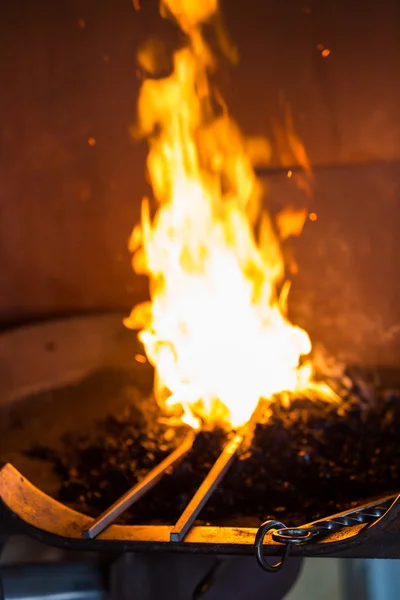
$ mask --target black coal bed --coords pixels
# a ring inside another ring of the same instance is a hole
[[[222,525],[232,524],[256,526],[271,516],[278,517],[290,526],[300,525],[339,512],[350,509],[366,501],[395,493],[400,487],[400,448],[397,443],[400,424],[400,395],[387,391],[377,391],[371,406],[367,405],[361,390],[355,386],[345,394],[341,406],[307,398],[294,398],[289,407],[282,406],[279,399],[265,410],[247,447],[239,451],[235,466],[230,470],[201,513],[201,524]],[[101,389],[126,406],[94,424],[96,428],[87,433],[66,432],[58,446],[35,441],[23,451],[25,455],[41,462],[43,468],[60,479],[60,485],[55,495],[56,499],[90,516],[97,516],[143,477],[180,444],[185,435],[185,428],[174,428],[158,422],[160,412],[151,395],[143,396],[124,371],[100,371],[88,377],[79,384],[53,391],[51,402],[57,406],[64,397],[69,399],[79,421],[79,408],[88,397],[97,398]],[[174,524],[218,457],[231,434],[221,428],[198,432],[191,450],[149,493],[121,518],[120,523],[135,524]],[[42,410],[46,396],[40,395],[33,399]]]

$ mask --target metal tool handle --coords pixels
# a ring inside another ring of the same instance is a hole
[[[331,533],[337,532],[347,527],[363,524],[367,527],[371,526],[388,513],[399,496],[394,495],[366,505],[347,511],[298,527],[286,527],[283,523],[273,520],[266,521],[259,527],[255,539],[255,551],[258,564],[265,570],[269,572],[276,572],[283,566],[293,545],[304,545],[318,542]],[[282,560],[273,566],[266,562],[263,549],[264,539],[269,531],[273,540],[283,545],[284,550]]]

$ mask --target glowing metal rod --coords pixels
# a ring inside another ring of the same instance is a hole
[[[93,539],[111,524],[125,511],[142,497],[157,484],[164,474],[166,470],[176,463],[179,459],[191,449],[195,436],[195,432],[191,431],[186,437],[180,446],[179,446],[139,482],[134,487],[129,490],[108,509],[96,519],[88,529],[82,532],[82,536],[86,539]]]
[[[243,435],[237,433],[225,446],[222,452],[197,491],[172,530],[170,534],[170,542],[178,542],[182,541],[199,513],[226,473],[233,462],[237,451],[243,440]]]

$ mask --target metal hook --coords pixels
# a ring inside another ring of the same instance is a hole
[[[270,529],[276,530],[285,528],[284,524],[275,520],[268,520],[261,525],[257,532],[255,539],[255,546],[257,562],[264,571],[271,572],[276,572],[280,570],[286,561],[289,555],[291,547],[290,543],[285,544],[285,547],[282,558],[278,563],[271,565],[266,560],[263,553],[263,543],[265,536]]]

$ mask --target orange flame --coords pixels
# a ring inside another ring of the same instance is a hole
[[[290,285],[283,286],[284,265],[277,232],[267,212],[261,209],[262,190],[253,170],[251,162],[270,154],[269,144],[258,139],[249,145],[228,113],[225,105],[210,86],[208,74],[215,60],[201,33],[203,23],[211,19],[217,10],[217,0],[162,0],[162,14],[173,16],[188,37],[188,45],[175,53],[173,74],[163,79],[148,79],[143,82],[138,103],[139,132],[149,140],[148,169],[156,206],[145,197],[142,206],[141,225],[134,228],[130,241],[134,271],[150,276],[151,301],[134,307],[125,323],[129,328],[141,330],[139,334],[149,361],[155,367],[155,396],[164,410],[181,409],[184,421],[197,428],[201,422],[225,421],[235,428],[247,422],[261,398],[270,399],[277,393],[302,389],[310,385],[311,363],[299,366],[300,359],[311,351],[310,339],[305,331],[291,324],[286,315],[286,300]],[[307,213],[290,210],[280,214],[278,226],[283,238],[300,232]]]

